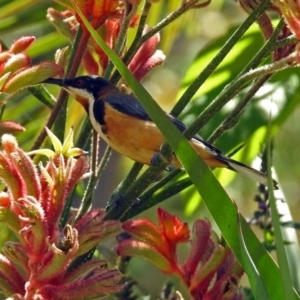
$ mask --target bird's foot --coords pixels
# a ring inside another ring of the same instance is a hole
[[[153,155],[150,162],[151,162],[151,165],[156,166],[158,166],[161,162],[162,158],[160,154],[158,153],[157,153]]]
[[[163,163],[167,163],[167,162],[164,158],[160,153],[157,153],[153,155],[151,159],[151,165],[156,166],[158,166],[162,164]],[[175,167],[171,164],[169,164],[169,165],[165,167],[165,170],[169,172],[173,170],[174,168]]]

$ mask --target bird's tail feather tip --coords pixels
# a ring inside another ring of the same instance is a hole
[[[231,161],[227,161],[227,164],[229,168],[249,178],[262,184],[266,186],[268,186],[268,179],[267,175],[261,172],[243,164],[232,160]],[[272,178],[273,183],[273,187],[275,190],[279,189],[277,181],[276,181],[273,179]]]

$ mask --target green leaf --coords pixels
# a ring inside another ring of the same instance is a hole
[[[274,231],[276,250],[278,261],[281,272],[280,271],[281,279],[281,284],[283,288],[284,299],[293,299],[294,292],[292,280],[287,258],[285,250],[285,247],[282,235],[280,223],[280,218],[277,210],[276,201],[274,196],[274,192],[272,184],[271,160],[270,140],[268,144],[267,155],[267,161],[269,192],[270,203],[272,222]]]
[[[238,218],[239,229],[239,233],[238,237],[241,249],[243,249],[243,251],[241,251],[243,263],[243,265],[245,268],[245,272],[246,272],[251,285],[252,293],[255,299],[260,300],[258,299],[263,299],[265,300],[270,299],[265,287],[257,270],[248,251],[247,247],[244,240],[244,234],[243,232],[245,228],[245,223],[241,222],[241,216],[238,212],[237,218]]]

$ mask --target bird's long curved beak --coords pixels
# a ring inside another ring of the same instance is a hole
[[[49,78],[45,80],[41,83],[53,84],[63,87],[65,87],[65,84],[63,79]]]
[[[68,86],[63,79],[51,78],[49,78],[45,80],[40,83],[53,84],[59,86],[63,88],[73,96],[75,94],[71,92],[73,91],[69,89]]]
[[[61,79],[53,78],[49,78],[45,80],[41,83],[52,84],[62,87],[65,90],[83,106],[87,113],[89,112],[89,103],[88,98],[83,96],[79,93],[77,93],[81,90],[76,90],[76,89],[71,87],[67,84],[66,84],[65,80]]]

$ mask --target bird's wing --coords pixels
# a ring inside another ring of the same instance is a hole
[[[126,94],[115,94],[109,96],[106,100],[112,107],[118,111],[136,118],[148,121],[153,121],[138,100],[134,96]],[[192,138],[199,142],[203,143],[206,148],[217,155],[220,155],[222,152],[218,149],[207,142],[199,135],[196,135]],[[168,113],[167,115],[172,122],[178,129],[179,131],[184,132],[187,127],[180,121]]]
[[[135,117],[142,120],[152,121],[150,117],[140,103],[134,96],[126,94],[121,93],[118,93],[110,95],[104,100],[115,109],[120,112],[130,116]]]
[[[216,155],[221,155],[222,153],[219,149],[215,147],[206,141],[199,135],[198,134],[192,137],[194,138],[192,139],[196,140],[204,145],[207,149],[208,150],[212,152]],[[182,132],[186,130],[187,126],[180,121],[174,117],[168,114],[168,116],[175,126]]]

